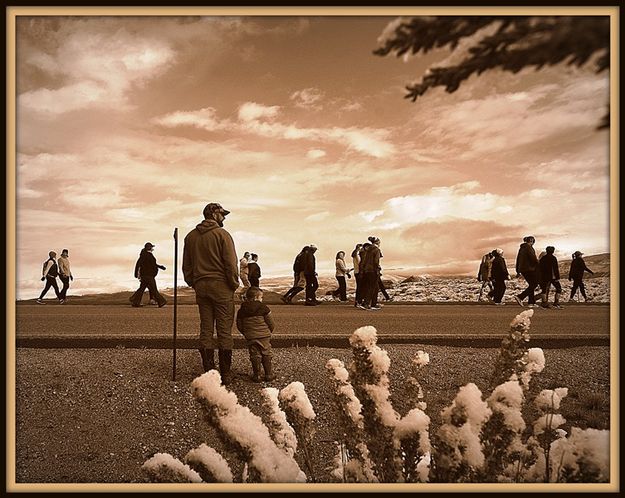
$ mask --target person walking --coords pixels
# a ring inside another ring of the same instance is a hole
[[[528,307],[536,307],[535,298],[535,290],[538,284],[537,276],[538,260],[533,246],[536,239],[532,236],[526,236],[518,251],[515,266],[517,279],[521,274],[526,281],[528,286],[521,294],[513,296],[519,306],[523,306],[523,299],[528,298]]]
[[[568,278],[569,281],[573,280],[573,284],[570,295],[569,302],[573,301],[573,299],[578,289],[578,287],[582,296],[587,303],[589,299],[586,294],[585,287],[583,281],[584,271],[594,275],[594,272],[587,267],[582,257],[583,253],[576,251],[573,253]]]
[[[258,264],[258,255],[253,253],[251,255],[251,260],[248,264],[248,277],[250,286],[255,287],[260,287],[259,282],[261,276],[261,272],[260,267]]]
[[[246,290],[250,287],[250,283],[248,277],[248,265],[250,257],[250,253],[246,251],[243,256],[239,261],[239,271],[240,279],[242,283],[243,287],[239,294],[242,302],[245,298]]]
[[[149,289],[150,294],[157,303],[159,308],[167,305],[167,300],[159,293],[155,279],[159,269],[166,270],[165,266],[157,264],[156,260],[153,254],[154,245],[149,242],[147,242],[141,252],[135,266],[134,276],[140,280],[140,285],[136,292],[131,296],[130,300],[132,307],[142,307],[141,302],[145,289]]]
[[[369,310],[377,310],[381,309],[377,301],[379,291],[380,259],[381,252],[379,247],[380,245],[380,239],[373,236],[368,237],[370,244],[361,258],[360,269],[363,274],[365,289],[363,296],[363,304],[359,305],[358,308]]]
[[[562,289],[560,282],[560,275],[557,258],[554,254],[555,250],[554,246],[546,246],[545,253],[539,260],[539,269],[541,293],[541,306],[548,309],[550,306],[548,301],[550,286],[553,285],[555,292],[553,307],[557,309],[561,309],[560,300]]]
[[[218,348],[219,369],[224,386],[232,382],[231,368],[233,343],[232,330],[234,319],[234,294],[239,285],[238,262],[234,242],[229,232],[223,228],[224,219],[230,212],[217,203],[208,203],[203,210],[204,220],[186,235],[184,243],[182,268],[185,282],[194,289],[200,317],[199,351],[202,359],[202,364],[205,371],[215,369],[214,350]],[[213,337],[216,329],[217,339]]]
[[[493,283],[493,288],[489,294],[492,298],[495,305],[505,305],[503,298],[506,289],[506,285],[505,281],[510,278],[507,268],[506,262],[503,256],[503,249],[497,248],[491,252],[491,260],[490,277]]]
[[[63,249],[61,255],[61,256],[58,260],[58,265],[59,277],[63,285],[60,293],[63,304],[67,301],[67,292],[69,288],[70,284],[70,280],[73,281],[73,276],[71,272],[69,258],[68,249]]]
[[[313,244],[308,245],[309,249],[305,254],[303,261],[303,270],[306,282],[306,297],[305,306],[315,306],[320,304],[316,297],[316,291],[318,288],[318,282],[316,270],[316,260],[314,255],[318,248]]]
[[[362,273],[359,272],[359,267],[361,259],[360,252],[362,248],[362,244],[358,243],[355,247],[351,254],[353,265],[353,269],[355,281],[355,290],[354,305],[356,308],[359,303],[361,303],[362,298],[361,296],[362,290]]]
[[[275,379],[272,369],[272,351],[270,339],[275,327],[271,312],[267,305],[262,303],[263,291],[257,287],[252,286],[247,291],[246,298],[237,313],[236,320],[236,327],[246,339],[253,373],[252,380],[260,383],[261,364],[265,374],[264,380],[268,382]]]
[[[304,267],[303,262],[305,258],[305,253],[309,251],[309,246],[304,246],[300,252],[296,257],[293,264],[294,281],[293,285],[280,299],[286,304],[291,304],[294,297],[306,287],[304,271]]]
[[[49,289],[53,288],[56,296],[59,300],[60,304],[64,304],[64,300],[61,295],[58,286],[56,279],[58,275],[58,265],[56,259],[57,255],[55,251],[49,251],[49,257],[43,264],[41,281],[46,281],[44,288],[40,294],[39,298],[35,301],[39,304],[46,304],[43,300]]]
[[[493,285],[491,281],[491,272],[493,256],[491,251],[482,257],[478,271],[477,278],[478,282],[481,282],[481,285],[478,297],[478,301],[482,301],[482,295],[486,286],[489,288],[487,295],[487,297],[491,296],[493,289]]]
[[[351,278],[350,271],[351,273],[351,269],[347,269],[344,258],[345,256],[345,251],[340,251],[336,253],[335,264],[335,276],[338,283],[338,288],[332,294],[333,297],[339,297],[340,301],[347,302],[347,292],[346,277]]]

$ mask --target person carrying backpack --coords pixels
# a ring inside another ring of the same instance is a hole
[[[39,304],[46,304],[43,300],[43,298],[51,287],[53,288],[60,304],[64,304],[64,301],[58,287],[56,279],[58,275],[58,266],[56,260],[57,253],[51,250],[49,253],[49,258],[43,263],[42,276],[41,280],[46,282],[45,286],[36,302]]]

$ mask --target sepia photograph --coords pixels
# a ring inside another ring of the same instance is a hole
[[[619,204],[618,7],[6,7],[7,105],[7,281],[6,492],[315,492],[513,492],[531,489],[543,492],[619,491],[619,414],[618,326]]]

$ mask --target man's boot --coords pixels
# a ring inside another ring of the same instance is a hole
[[[265,375],[265,381],[269,382],[275,380],[275,375],[273,375],[272,370],[272,360],[271,356],[262,356],[262,364],[264,369]]]
[[[199,348],[200,356],[201,354],[203,368],[206,373],[210,370],[215,369],[214,350],[205,348]]]
[[[218,353],[219,361],[219,368],[223,385],[227,385],[232,382],[231,367],[232,354],[232,350],[224,350],[220,349]]]
[[[539,296],[541,296],[541,305],[543,308],[547,308],[549,307],[548,300],[548,292],[544,293],[543,293]]]
[[[259,357],[252,357],[251,360],[253,371],[252,381],[255,382],[261,382],[261,358]]]

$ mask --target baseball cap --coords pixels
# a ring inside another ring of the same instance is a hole
[[[579,256],[583,255],[583,253],[579,251],[575,251],[574,254],[574,255]]]
[[[151,249],[155,247],[156,246],[149,242],[147,242],[144,246],[145,249]]]
[[[227,210],[226,210],[218,203],[210,203],[205,206],[205,207],[203,211],[205,218],[207,214],[210,214],[216,212],[221,212],[221,214],[225,216],[229,214],[231,212]]]
[[[308,247],[311,249],[317,249],[317,246],[313,244],[310,244]]]

